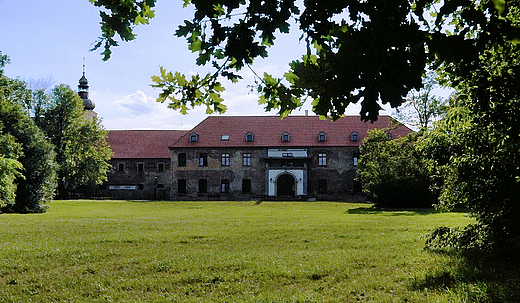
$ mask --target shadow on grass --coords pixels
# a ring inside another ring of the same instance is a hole
[[[405,216],[426,215],[433,214],[439,212],[437,210],[430,208],[397,208],[393,209],[387,208],[380,208],[373,206],[369,206],[365,207],[361,207],[350,209],[345,212],[348,214],[381,214],[391,216]]]
[[[435,272],[413,279],[411,283],[410,288],[417,291],[424,290],[442,290],[455,292],[462,302],[508,302],[506,303],[520,302],[520,258],[516,255],[514,259],[506,256],[496,257],[492,257],[480,254],[467,254],[445,251],[436,251],[432,253],[439,253],[447,255],[457,264],[455,268],[445,269]]]

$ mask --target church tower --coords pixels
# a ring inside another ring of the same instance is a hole
[[[79,80],[78,90],[78,94],[82,99],[85,112],[88,118],[91,120],[98,115],[94,110],[95,106],[95,104],[91,99],[90,101],[89,96],[88,87],[89,89],[88,81],[85,75],[85,64],[83,64],[83,74],[81,78]]]

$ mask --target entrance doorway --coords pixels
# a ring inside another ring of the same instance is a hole
[[[283,174],[278,177],[277,182],[277,196],[295,196],[295,192],[296,184],[295,179],[292,175],[288,174]]]

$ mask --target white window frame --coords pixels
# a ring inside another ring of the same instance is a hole
[[[325,153],[318,153],[318,165],[321,166],[327,166],[327,154]]]
[[[228,153],[222,153],[221,156],[221,165],[224,166],[229,166],[230,164],[230,154]]]
[[[243,160],[242,162],[243,166],[251,166],[251,153],[244,153],[243,156]]]

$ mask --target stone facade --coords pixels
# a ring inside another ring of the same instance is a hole
[[[360,188],[355,186],[356,166],[354,160],[358,155],[358,147],[338,148],[328,148],[270,149],[266,148],[254,149],[211,148],[195,149],[184,148],[175,150],[172,154],[172,198],[179,200],[244,200],[284,198],[289,199],[345,200],[360,199]],[[202,159],[207,154],[207,165],[200,165]],[[203,187],[206,181],[206,188],[200,188],[200,179]],[[229,165],[227,158],[229,154]]]
[[[114,154],[110,162],[112,167],[108,173],[108,181],[96,188],[96,197],[130,200],[171,200],[171,159],[168,147],[180,138],[186,132],[174,130],[153,130],[149,131],[119,130],[113,130],[108,133],[108,142]]]
[[[108,174],[108,181],[97,189],[97,195],[101,197],[110,197],[115,199],[128,200],[170,200],[170,191],[171,177],[170,158],[154,159],[137,159],[113,158],[111,161],[112,166]]]
[[[209,117],[170,147],[172,164],[171,198],[175,200],[243,200],[270,199],[277,200],[362,200],[366,197],[361,192],[361,185],[355,180],[359,153],[359,146],[370,128],[386,128],[393,120],[384,116],[378,124],[363,124],[358,117],[343,118],[335,122],[307,116],[280,118],[267,117]],[[389,128],[389,136],[395,137],[407,135],[411,131],[400,123]]]

